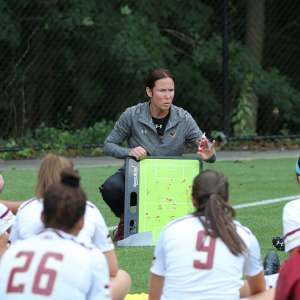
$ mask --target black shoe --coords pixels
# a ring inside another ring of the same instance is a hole
[[[285,249],[284,242],[283,238],[279,237],[273,237],[272,239],[272,243],[275,248],[280,251],[284,251]]]
[[[263,266],[264,268],[264,274],[266,275],[270,275],[278,273],[280,266],[280,261],[278,255],[275,251],[269,251],[266,256],[264,260]]]

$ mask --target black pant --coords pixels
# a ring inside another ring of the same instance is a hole
[[[103,199],[110,208],[115,215],[115,216],[120,217],[122,216],[124,212],[125,190],[125,169],[123,168],[121,169],[120,169],[106,180],[99,189]]]

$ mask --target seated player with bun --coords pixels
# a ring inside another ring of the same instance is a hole
[[[18,240],[23,240],[40,233],[44,229],[44,225],[41,220],[40,216],[43,208],[43,199],[46,191],[50,185],[60,181],[60,174],[65,168],[69,168],[73,169],[73,163],[69,159],[48,153],[44,158],[41,163],[39,171],[35,197],[24,202],[20,207],[17,213],[15,222],[12,228],[10,238],[12,243]],[[84,225],[78,235],[78,239],[86,244],[91,243],[101,250],[105,256],[108,262],[111,280],[110,284],[112,292],[113,299],[123,299],[127,293],[131,284],[130,276],[124,271],[119,269],[118,262],[114,249],[114,246],[109,235],[108,229],[100,212],[91,202],[87,201],[84,217]]]
[[[229,204],[228,183],[224,175],[215,171],[206,170],[194,178],[192,189],[192,201],[195,208],[195,212],[172,222],[165,227],[161,233],[155,250],[150,280],[149,300],[156,300],[160,299],[169,300],[173,299],[237,300],[244,297],[248,299],[272,299],[274,291],[271,289],[266,291],[264,275],[260,257],[260,248],[257,240],[250,230],[234,220],[234,210]],[[243,276],[246,276],[246,285],[241,289]]]
[[[84,216],[86,208],[86,196],[79,184],[79,176],[72,170],[63,171],[61,181],[50,185],[44,194],[42,218],[45,228],[41,233],[28,239],[16,242],[5,252],[1,260],[0,267],[1,278],[0,283],[0,299],[4,300],[33,299],[42,299],[61,300],[65,299],[88,300],[103,300],[111,299],[109,284],[109,272],[106,259],[100,250],[92,246],[87,246],[77,240],[76,237],[84,225]]]

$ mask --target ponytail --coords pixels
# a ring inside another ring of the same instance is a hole
[[[205,171],[194,179],[193,186],[193,190],[192,194],[197,207],[196,211],[194,212],[194,216],[198,216],[205,230],[205,233],[210,236],[215,238],[219,237],[227,246],[233,255],[241,255],[246,250],[246,246],[245,244],[237,232],[233,219],[235,215],[235,211],[228,203],[228,183],[223,174],[213,171]]]

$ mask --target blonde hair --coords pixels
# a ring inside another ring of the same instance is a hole
[[[64,157],[52,154],[47,154],[44,158],[41,163],[38,175],[38,179],[36,189],[36,197],[39,198],[44,198],[45,193],[47,189],[51,184],[60,182],[62,170],[66,168],[72,168],[73,170],[73,165],[72,161]]]

